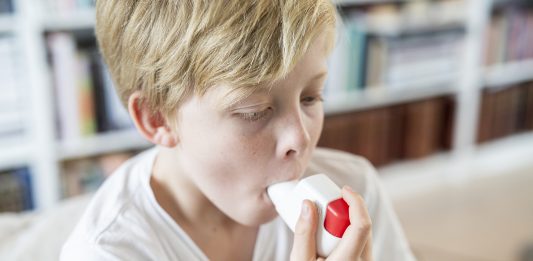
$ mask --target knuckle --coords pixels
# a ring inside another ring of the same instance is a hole
[[[371,232],[372,228],[372,222],[368,219],[363,219],[365,220],[360,220],[362,221],[358,224],[357,229],[360,234],[368,234]]]

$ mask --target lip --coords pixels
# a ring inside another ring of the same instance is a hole
[[[262,201],[264,201],[268,205],[272,207],[274,207],[274,205],[272,201],[268,195],[267,190],[266,188],[265,188],[261,195]]]

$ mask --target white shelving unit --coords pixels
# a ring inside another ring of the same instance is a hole
[[[136,130],[132,129],[133,130],[128,130],[105,133],[83,139],[78,141],[66,142],[58,142],[58,160],[67,160],[79,158],[88,157],[120,151],[147,148],[152,145],[140,136],[140,135]]]
[[[344,94],[328,97],[324,104],[326,115],[330,115],[358,110],[362,110],[391,105],[446,95],[452,95],[457,93],[456,89],[458,76],[456,75],[440,75],[427,80],[411,83],[407,86],[402,85],[394,86],[377,86],[367,87],[363,90],[354,91]]]
[[[1,147],[0,152],[0,169],[9,169],[27,165],[30,161],[29,155],[31,155],[31,147],[21,142],[2,142],[0,146]]]
[[[484,69],[481,62],[484,30],[490,10],[491,1],[483,0],[467,0],[465,52],[460,75],[443,75],[406,86],[369,87],[364,91],[359,91],[328,99],[325,108],[327,115],[357,110],[361,110],[444,95],[455,95],[457,102],[454,129],[454,147],[452,151],[422,159],[394,164],[380,169],[386,186],[394,193],[402,193],[424,188],[442,182],[457,182],[470,177],[469,173],[476,169],[517,168],[533,155],[533,139],[533,134],[519,135],[478,147],[474,142],[477,131],[478,113],[481,86],[494,86],[533,79],[533,61],[526,61]],[[24,55],[24,63],[28,76],[22,82],[28,87],[30,96],[30,110],[27,139],[16,144],[0,145],[0,170],[27,164],[31,167],[36,205],[39,209],[51,207],[60,200],[60,182],[59,173],[61,163],[66,160],[94,156],[118,151],[147,148],[151,145],[142,139],[136,131],[130,130],[99,135],[72,143],[57,141],[54,110],[53,84],[47,62],[44,34],[47,31],[64,31],[94,28],[94,10],[82,11],[66,16],[55,16],[44,11],[41,5],[32,0],[14,0],[16,4],[17,16],[0,16],[0,32],[11,31],[19,38]],[[406,2],[410,0],[336,0],[337,5],[352,5],[391,2]],[[500,157],[502,151],[509,157]],[[17,20],[12,17],[24,17]]]
[[[520,170],[533,167],[531,160],[533,153],[533,133],[523,133],[504,138],[486,144],[478,145],[467,158],[459,158],[452,153],[442,153],[422,159],[392,164],[380,169],[380,174],[382,175],[385,187],[390,194],[396,196],[402,196],[426,190],[430,190],[435,187],[446,183],[459,186],[466,180],[483,176],[500,175],[509,171],[516,170]]]
[[[333,0],[332,2],[336,4],[337,5],[355,5],[370,4],[383,3],[387,3],[402,2],[411,1],[409,0]]]
[[[510,63],[484,68],[482,57],[485,38],[484,34],[493,1],[471,0],[467,2],[469,13],[467,23],[468,30],[467,34],[465,55],[462,69],[463,74],[458,85],[456,96],[458,101],[458,106],[455,117],[454,144],[452,151],[418,160],[393,164],[380,169],[386,189],[393,195],[398,196],[432,188],[443,183],[449,183],[459,186],[468,180],[480,175],[499,175],[513,170],[528,167],[533,167],[531,160],[533,153],[533,133],[518,134],[485,144],[479,145],[475,143],[479,113],[480,93],[481,88],[499,88],[505,85],[517,83],[524,81],[533,80],[533,61],[523,61]]]
[[[533,79],[533,60],[525,60],[523,61],[513,62],[508,64],[496,65],[490,67],[485,70],[484,76],[484,87],[489,88],[497,88],[506,85],[518,83],[529,80]]]
[[[95,11],[91,9],[89,10],[83,10],[77,11],[73,13],[61,15],[51,15],[45,16],[44,21],[44,28],[49,31],[57,31],[66,30],[66,31],[82,29],[89,29],[94,28],[95,22]]]
[[[0,14],[0,33],[8,33],[13,31],[14,29],[14,24],[12,15]]]

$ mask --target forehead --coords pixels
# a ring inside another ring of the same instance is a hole
[[[205,95],[211,100],[215,102],[217,107],[222,110],[226,110],[242,102],[252,95],[259,94],[268,94],[275,88],[295,88],[299,86],[307,84],[311,81],[324,78],[327,71],[327,58],[329,54],[329,44],[327,36],[321,35],[315,39],[309,47],[307,51],[296,64],[289,74],[283,78],[272,81],[251,86],[232,86],[228,84],[220,84],[208,89]]]

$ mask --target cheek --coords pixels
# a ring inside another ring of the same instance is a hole
[[[188,169],[194,172],[193,175],[203,177],[197,181],[213,184],[213,187],[224,188],[231,187],[236,183],[243,184],[250,188],[256,187],[264,182],[263,175],[264,168],[269,160],[269,148],[273,143],[269,137],[260,133],[248,134],[244,128],[230,124],[223,123],[216,126],[205,125],[197,127],[192,127],[182,136],[184,137],[182,147],[184,156],[187,160]]]
[[[308,114],[308,120],[306,121],[306,125],[308,132],[310,136],[313,147],[314,148],[318,142],[318,140],[320,137],[322,131],[324,119],[324,114],[322,106],[317,106],[317,108],[314,108],[313,111]]]

